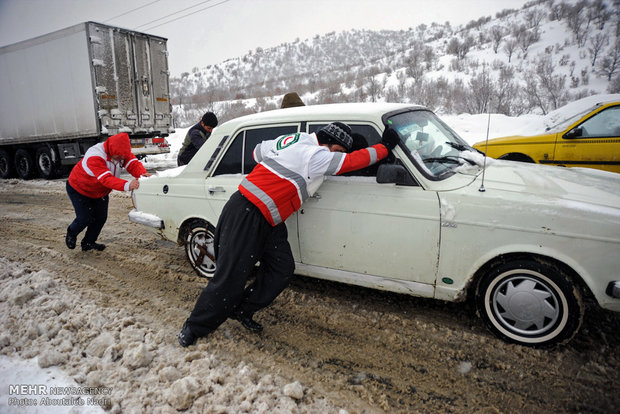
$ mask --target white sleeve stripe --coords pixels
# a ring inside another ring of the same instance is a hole
[[[370,165],[372,165],[376,163],[377,161],[377,156],[378,158],[377,152],[375,148],[367,148],[368,151],[370,156]]]
[[[97,180],[99,180],[104,176],[108,174],[112,174],[111,173],[110,171],[107,171],[103,173],[97,177]]]
[[[326,175],[335,175],[340,169],[343,162],[344,162],[345,154],[337,152],[333,153],[332,154],[332,159],[329,165],[325,174]]]

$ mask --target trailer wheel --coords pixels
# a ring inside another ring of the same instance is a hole
[[[41,177],[47,179],[52,179],[56,177],[58,173],[59,169],[58,160],[58,155],[52,147],[44,146],[40,146],[37,150],[35,155],[36,165],[38,171]]]
[[[0,148],[0,178],[5,179],[10,178],[14,176],[14,167],[13,158],[10,153],[6,150]]]
[[[32,155],[25,149],[21,148],[16,151],[14,161],[15,159],[15,166],[17,173],[18,177],[26,180],[31,178],[34,176],[35,168]]]

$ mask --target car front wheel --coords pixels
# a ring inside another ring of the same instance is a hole
[[[537,260],[513,260],[492,268],[481,280],[478,286],[476,297],[478,311],[492,332],[507,341],[523,345],[544,348],[568,342],[577,333],[583,320],[584,308],[579,290],[566,274],[551,263]]]
[[[183,239],[186,255],[192,267],[200,277],[211,278],[214,274],[216,268],[214,250],[214,228],[203,221],[200,220],[190,223],[185,232]]]

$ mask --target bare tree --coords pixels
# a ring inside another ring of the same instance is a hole
[[[527,12],[525,18],[529,28],[533,30],[538,34],[540,30],[540,25],[545,16],[543,10],[536,8]]]
[[[456,37],[451,39],[447,46],[446,52],[456,56],[458,60],[463,60],[473,45],[474,41],[473,36],[467,36],[463,41],[459,41]]]
[[[545,100],[542,95],[538,82],[534,76],[527,76],[526,79],[526,85],[525,90],[528,101],[531,108],[535,108],[537,107],[541,109],[543,115],[547,115],[547,105]]]
[[[536,68],[536,72],[537,78],[546,98],[550,102],[552,109],[556,109],[563,104],[566,97],[566,91],[565,87],[566,79],[566,75],[556,75],[554,72],[554,66],[551,57],[543,55],[538,61]]]
[[[552,2],[554,3],[550,3],[550,13],[549,17],[551,21],[555,20],[559,21],[563,19],[565,17],[566,9],[567,8],[565,3],[561,2],[562,3],[558,3]]]
[[[375,102],[378,100],[381,88],[378,79],[373,75],[369,75],[366,79],[366,87],[364,88],[367,95],[370,98],[371,102]]]
[[[607,4],[602,0],[592,0],[589,9],[599,29],[600,30],[604,29],[606,22],[611,18],[612,12],[607,9]]]
[[[515,79],[514,67],[508,65],[502,64],[499,70],[499,76],[494,88],[494,104],[492,109],[496,110],[497,112],[508,116],[519,115],[524,111],[523,105],[520,102],[520,89]]]
[[[504,29],[501,26],[497,25],[491,28],[491,35],[492,47],[495,54],[499,53],[498,52],[499,47],[506,33]]]
[[[588,2],[583,0],[570,7],[569,8],[567,14],[567,25],[572,32],[579,47],[583,47],[587,39],[589,26],[591,21],[591,15],[587,12],[588,8]]]
[[[539,40],[539,35],[532,31],[527,30],[520,33],[520,35],[517,39],[519,45],[524,55],[527,55],[527,51],[531,45]]]
[[[406,69],[406,73],[409,77],[413,78],[416,82],[421,79],[425,72],[425,66],[423,62],[423,47],[417,47],[414,44],[414,48],[410,52],[405,60]]]
[[[490,104],[493,94],[493,84],[489,73],[486,67],[484,67],[482,72],[471,79],[469,83],[470,89],[467,99],[467,106],[468,112],[475,114],[488,112],[490,108]]]
[[[588,47],[588,51],[592,60],[591,65],[593,67],[595,66],[596,60],[600,52],[605,45],[608,44],[608,36],[604,33],[598,33],[593,37],[591,37],[589,43],[591,47]]]
[[[602,58],[597,68],[599,74],[607,76],[607,80],[611,81],[614,75],[618,70],[620,63],[620,40],[617,38],[614,47],[610,50],[609,54],[603,57]]]
[[[511,62],[511,58],[515,51],[518,45],[517,39],[513,38],[508,38],[504,43],[504,47],[503,49],[506,53],[508,55],[509,63]]]

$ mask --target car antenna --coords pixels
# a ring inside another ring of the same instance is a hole
[[[487,129],[486,133],[485,148],[484,154],[483,171],[481,185],[479,189],[479,192],[485,192],[486,190],[484,186],[485,175],[486,169],[487,156],[488,146],[489,135],[490,125],[491,114],[489,110],[488,117]]]

